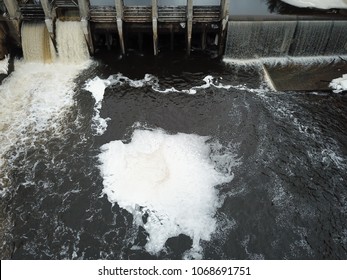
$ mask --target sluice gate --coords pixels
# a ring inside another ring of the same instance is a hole
[[[20,27],[23,22],[45,22],[47,30],[54,45],[56,44],[56,37],[55,33],[57,21],[80,21],[91,55],[95,50],[95,46],[104,45],[108,47],[117,46],[124,55],[131,46],[131,39],[137,38],[138,44],[142,45],[144,36],[151,37],[151,43],[153,47],[153,54],[157,55],[160,49],[161,37],[170,42],[170,48],[174,49],[176,37],[186,43],[178,45],[189,55],[194,44],[198,48],[204,49],[211,47],[218,50],[220,55],[223,54],[227,29],[229,0],[221,0],[220,5],[210,6],[193,5],[193,0],[188,0],[184,6],[160,6],[157,0],[152,0],[150,6],[131,6],[125,5],[123,0],[114,0],[114,6],[92,6],[89,0],[42,0],[22,1],[4,0],[2,5],[7,14],[0,19],[9,25],[11,35],[20,46],[21,36]]]
[[[0,60],[4,57],[9,49],[9,45],[22,47],[21,26],[25,23],[44,23],[53,47],[57,49],[56,40],[57,21],[72,21],[79,22],[91,55],[101,48],[116,49],[123,54],[131,50],[138,49],[141,53],[145,46],[155,55],[164,49],[177,50],[184,50],[189,55],[193,49],[212,50],[214,54],[223,55],[227,58],[240,59],[250,59],[258,57],[309,56],[347,55],[347,20],[343,11],[337,14],[302,14],[302,10],[294,14],[269,14],[258,15],[236,14],[237,4],[244,0],[211,0],[212,5],[206,5],[207,1],[191,0],[181,0],[184,5],[168,6],[163,4],[172,2],[160,0],[145,0],[140,2],[148,4],[143,6],[133,5],[138,1],[119,0],[0,0],[0,10],[4,13],[0,18],[0,44]],[[108,3],[103,6],[94,3]],[[11,44],[4,37],[10,37]]]

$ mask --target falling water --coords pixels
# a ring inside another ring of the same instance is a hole
[[[247,59],[259,57],[302,56],[317,56],[340,55],[347,54],[347,26],[346,21],[242,21],[236,22],[229,22],[226,48],[225,55],[226,58],[240,59]]]
[[[82,28],[81,23],[77,21],[57,21],[57,43],[59,58],[62,62],[68,63],[72,63],[84,61],[89,58],[88,47],[85,40]]]
[[[326,48],[331,36],[333,39],[335,34],[331,33],[331,30],[333,25],[333,21],[298,21],[296,31],[290,51],[290,54],[294,56],[312,56],[325,55]]]
[[[48,32],[46,27],[44,23],[23,23],[21,31],[22,39],[23,56],[26,61],[45,62],[51,62],[53,57],[52,53],[50,40]]]
[[[287,55],[289,48],[295,29],[296,22],[279,22],[271,21],[267,22],[259,21],[243,21],[239,22],[229,22],[226,50],[225,52],[227,57],[240,58],[252,58],[257,56],[260,57],[283,56]]]
[[[14,164],[18,158],[29,156],[31,150],[56,137],[61,137],[63,124],[69,111],[74,104],[74,96],[75,80],[82,70],[88,66],[89,56],[85,51],[85,41],[78,22],[58,22],[57,31],[59,58],[56,60],[46,27],[43,23],[23,23],[22,28],[22,39],[24,60],[14,60],[14,72],[0,84],[0,167],[1,171],[0,182],[0,196],[9,191],[13,191],[18,187],[13,181],[17,176],[12,174],[15,169]],[[4,205],[0,202],[0,243],[3,244],[11,223],[8,217],[3,215],[3,209]],[[7,254],[9,248],[5,248],[0,254],[1,259]],[[74,39],[68,43],[63,40],[70,40]],[[39,159],[36,164],[41,164]]]

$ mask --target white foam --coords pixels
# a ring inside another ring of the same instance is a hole
[[[342,77],[334,79],[333,79],[329,85],[333,90],[333,92],[338,93],[345,91],[347,91],[347,74],[343,74]]]
[[[227,89],[233,88],[237,89],[248,90],[253,90],[241,86],[224,85],[211,75],[206,76],[203,80],[205,83],[200,86],[196,86],[189,89],[178,90],[174,87],[163,89],[160,87],[158,78],[153,75],[149,74],[145,74],[144,79],[134,80],[129,78],[125,76],[120,73],[110,76],[106,79],[102,79],[98,77],[88,80],[85,84],[84,89],[92,93],[92,95],[95,101],[95,114],[93,118],[93,124],[94,130],[96,135],[102,135],[106,131],[108,118],[105,119],[100,116],[100,111],[102,108],[102,102],[104,97],[105,89],[110,86],[122,85],[126,84],[130,86],[130,87],[139,88],[146,86],[150,86],[154,91],[161,93],[170,93],[172,92],[188,94],[196,94],[198,89],[205,89],[211,87]]]
[[[26,63],[22,61],[15,61],[15,70],[10,76],[5,79],[0,87],[0,167],[2,167],[5,161],[3,157],[6,152],[12,147],[17,146],[18,141],[26,141],[30,134],[35,134],[50,128],[54,129],[57,124],[57,120],[61,119],[64,115],[67,109],[73,105],[74,83],[74,79],[83,68],[87,67],[88,64],[72,65],[32,63]]]
[[[167,239],[182,234],[190,236],[193,241],[193,247],[190,252],[191,256],[198,257],[201,253],[200,240],[209,240],[216,227],[215,213],[220,205],[220,200],[215,186],[231,181],[233,177],[231,170],[238,163],[233,154],[229,153],[227,157],[223,157],[216,146],[207,142],[209,138],[196,135],[179,133],[174,135],[170,135],[161,129],[154,130],[137,128],[133,133],[131,142],[127,144],[121,141],[113,141],[101,147],[101,152],[99,156],[101,173],[103,177],[104,191],[111,203],[116,203],[134,215],[134,224],[143,226],[149,234],[148,242],[145,247],[148,252],[155,254],[162,250]],[[148,215],[147,223],[143,224],[142,217],[146,212]]]
[[[224,62],[231,65],[249,67],[262,67],[263,64],[269,65],[280,66],[284,66],[292,64],[308,66],[315,64],[328,63],[336,62],[347,59],[346,55],[341,56],[317,56],[295,57],[288,56],[286,57],[269,57],[249,59],[243,59],[223,58]]]
[[[87,81],[84,87],[84,89],[92,93],[92,95],[95,101],[95,105],[94,108],[95,114],[93,118],[93,125],[95,132],[96,135],[101,135],[106,131],[108,118],[105,119],[100,116],[100,111],[102,107],[102,101],[104,97],[105,90],[111,83],[111,81],[107,79],[100,79],[99,77],[95,77],[95,78]]]
[[[0,74],[8,74],[9,58],[10,58],[9,55],[6,55],[4,59],[0,60]]]

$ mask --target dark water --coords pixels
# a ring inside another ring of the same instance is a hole
[[[111,53],[99,58],[99,64],[85,71],[78,79],[75,97],[76,103],[63,121],[59,124],[60,133],[49,130],[37,138],[28,140],[24,153],[20,147],[14,147],[7,176],[12,180],[11,191],[1,198],[1,208],[7,221],[2,252],[3,258],[26,259],[180,259],[191,246],[191,239],[184,235],[168,240],[165,249],[157,255],[150,255],[144,248],[147,235],[143,228],[134,227],[132,214],[110,203],[106,196],[102,196],[103,183],[98,166],[97,157],[100,152],[100,146],[113,140],[126,139],[136,122],[163,129],[171,133],[180,132],[211,136],[224,144],[233,143],[237,148],[236,152],[241,164],[233,169],[235,177],[230,183],[218,187],[220,196],[225,195],[224,203],[217,212],[218,228],[210,241],[202,241],[203,259],[347,259],[347,116],[347,96],[328,93],[274,93],[264,87],[261,72],[257,68],[228,66],[217,60],[195,57],[184,59],[180,56],[144,57],[133,55],[117,61]],[[85,81],[98,75],[103,78],[119,72],[132,79],[142,79],[147,72],[157,76],[162,87],[167,88],[187,89],[203,84],[202,80],[207,74],[217,78],[225,85],[236,86],[229,89],[218,89],[214,87],[199,89],[195,95],[179,93],[157,93],[150,87],[135,88],[125,85],[107,88],[101,112],[103,118],[109,117],[108,128],[104,135],[95,137],[92,127],[94,101],[90,93],[82,89]]]

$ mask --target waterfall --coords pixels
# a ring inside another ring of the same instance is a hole
[[[24,60],[28,61],[47,62],[51,62],[53,57],[51,48],[51,44],[48,32],[46,27],[44,23],[33,23],[23,23],[21,30],[22,44]]]
[[[249,59],[258,57],[305,56],[318,56],[341,55],[347,54],[347,21],[230,21],[228,27],[228,31],[225,55],[226,58],[240,59]]]
[[[339,54],[347,54],[347,21],[333,21],[333,26],[331,30],[331,34],[335,36],[331,36],[326,48],[326,52],[325,50],[326,55]]]
[[[88,47],[86,43],[81,24],[79,21],[67,21],[63,22],[58,20],[56,24],[56,38],[58,54],[58,60],[64,63],[77,63],[85,61],[89,58],[89,54]],[[45,23],[41,22],[42,23],[23,23],[21,30],[23,54],[25,61],[48,62],[56,61],[56,56],[55,49],[48,33]]]
[[[293,56],[318,56],[325,55],[325,50],[329,40],[329,39],[335,35],[331,31],[333,25],[333,21],[298,21],[297,26],[292,46],[291,45],[290,54]]]
[[[259,21],[229,21],[226,49],[225,54],[228,57],[242,59],[258,57],[281,56],[287,55],[289,48],[295,29],[296,22],[280,21],[265,21],[267,22]]]
[[[59,58],[62,62],[69,63],[76,63],[86,61],[89,57],[89,53],[87,43],[86,43],[81,23],[78,21],[57,21],[56,29],[57,49],[58,47]]]

